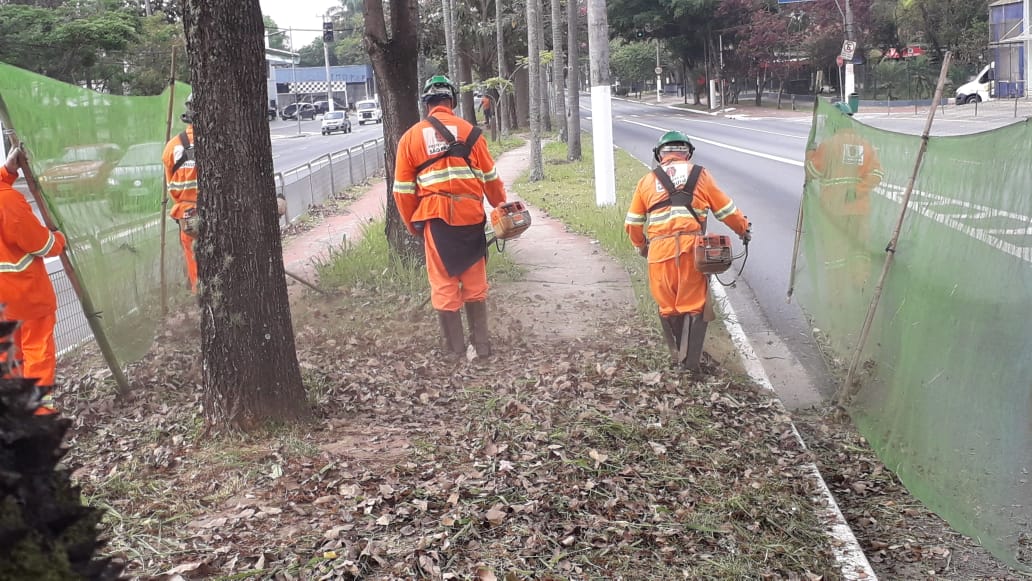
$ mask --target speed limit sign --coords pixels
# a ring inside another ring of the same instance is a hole
[[[655,74],[658,75],[662,74],[662,68],[660,67],[656,67],[654,70]]]

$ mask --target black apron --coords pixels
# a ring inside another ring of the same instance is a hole
[[[487,257],[488,249],[484,222],[479,224],[464,226],[452,226],[440,219],[433,219],[428,222],[429,230],[428,234],[433,236],[433,241],[439,255],[450,277],[458,277],[481,259]]]

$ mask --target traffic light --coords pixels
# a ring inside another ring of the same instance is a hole
[[[329,43],[334,41],[334,29],[333,31],[334,23],[331,21],[323,23],[323,39],[324,43]]]

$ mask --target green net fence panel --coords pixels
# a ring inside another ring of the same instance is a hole
[[[1027,121],[992,131],[965,136],[932,138],[910,202],[893,263],[861,361],[859,390],[850,409],[862,433],[912,492],[956,528],[980,540],[992,553],[1013,566],[1032,569],[1032,342],[1032,187],[1032,128]],[[834,364],[842,371],[850,361],[876,285],[920,144],[920,138],[867,127],[823,102],[817,106],[807,152],[807,176],[803,200],[804,221],[795,296],[811,317]]]
[[[142,355],[150,346],[161,312],[160,287],[160,239],[164,172],[161,159],[165,141],[168,94],[150,97],[126,97],[103,94],[50,79],[0,63],[0,95],[6,108],[3,114],[28,150],[30,164],[52,217],[69,239],[69,257],[100,314],[100,321],[120,361],[130,361]],[[185,274],[177,226],[170,220],[166,221],[166,277],[170,296],[185,291]],[[173,135],[182,129],[179,119],[189,87],[179,84],[175,93]],[[79,308],[63,304],[58,308]]]

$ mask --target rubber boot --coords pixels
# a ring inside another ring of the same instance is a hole
[[[708,327],[708,323],[701,312],[697,314],[687,315],[685,318],[685,325],[690,325],[687,354],[685,359],[682,365],[685,370],[694,373],[700,372],[701,360],[706,332]]]
[[[680,339],[682,331],[682,326],[684,322],[684,315],[661,316],[661,321],[664,338],[670,351],[673,364],[676,365],[679,363],[679,353]]]
[[[466,350],[461,314],[459,311],[448,311],[438,310],[438,315],[443,337],[444,337],[447,351],[457,355],[464,355]]]
[[[488,323],[487,305],[486,301],[481,301],[477,302],[468,302],[464,304],[469,322],[471,341],[477,353],[477,356],[483,358],[491,355],[491,350]]]

